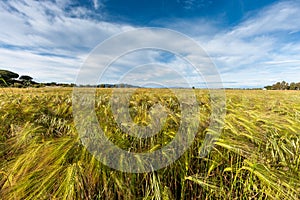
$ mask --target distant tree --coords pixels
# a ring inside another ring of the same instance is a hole
[[[55,86],[59,85],[55,82],[49,82],[51,83],[47,83],[44,85],[49,86]]]
[[[288,83],[284,81],[280,82],[276,82],[278,83],[272,85],[271,89],[274,90],[288,90],[289,88],[289,83]]]
[[[299,82],[295,84],[295,90],[300,90],[300,82]]]
[[[268,90],[272,90],[272,86],[265,86],[264,88]]]
[[[296,90],[296,83],[295,82],[291,82],[289,86],[289,90]]]
[[[3,85],[8,85],[13,84],[15,79],[19,77],[20,76],[16,73],[6,70],[0,70],[0,84]]]
[[[23,75],[19,77],[19,80],[28,81],[32,81],[33,79],[33,78],[27,75]]]
[[[27,75],[23,75],[19,77],[19,81],[22,81],[20,82],[24,85],[23,86],[27,87],[32,86],[33,82],[34,83],[32,80],[33,78]]]
[[[273,86],[267,86],[263,87],[266,88],[268,90],[300,90],[300,82],[296,83],[295,82],[291,82],[290,84],[284,81],[280,82],[276,82],[278,83],[271,85]]]
[[[279,90],[281,86],[281,84],[282,83],[278,82],[277,83],[272,85],[272,90]]]
[[[280,83],[280,89],[283,90],[287,90],[289,88],[289,84],[287,82],[283,81]]]

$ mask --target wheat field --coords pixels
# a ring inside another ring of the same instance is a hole
[[[198,155],[204,138],[210,132],[209,126],[211,110],[210,97],[206,90],[194,90],[197,100],[200,112],[198,119],[199,126],[196,136],[192,145],[177,161],[166,167],[159,170],[147,173],[126,173],[112,169],[98,161],[82,144],[74,124],[72,112],[72,88],[29,88],[23,89],[1,88],[0,93],[0,199],[140,199],[276,199],[300,199],[300,91],[226,90],[226,117],[220,136],[215,142],[209,154],[204,158]],[[142,139],[129,136],[123,133],[116,123],[112,112],[110,108],[112,89],[97,89],[95,109],[99,123],[108,138],[121,148],[129,151],[142,152],[146,151],[150,152],[160,148],[170,142],[174,137],[180,125],[181,118],[180,101],[166,89],[138,89],[131,98],[129,106],[130,114],[134,122],[141,125],[147,125],[152,121],[147,112],[152,105],[158,102],[170,110],[160,131],[150,139]]]

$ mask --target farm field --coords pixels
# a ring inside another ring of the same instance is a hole
[[[199,104],[199,125],[198,132],[191,147],[175,162],[167,167],[153,172],[145,173],[125,173],[107,167],[92,156],[81,143],[73,121],[72,108],[72,88],[28,88],[24,89],[0,88],[0,199],[185,199],[300,199],[300,91],[226,90],[226,116],[220,137],[216,140],[211,152],[204,158],[200,157],[199,152],[205,136],[208,132],[211,109],[209,96],[206,90],[194,90]],[[101,127],[110,140],[123,149],[136,152],[155,151],[171,141],[180,125],[181,118],[179,101],[166,89],[138,89],[130,99],[129,110],[134,122],[143,125],[149,124],[151,120],[147,112],[152,105],[158,102],[170,110],[161,131],[150,139],[138,139],[133,137],[125,136],[115,122],[110,107],[112,89],[97,89],[96,96],[95,110]]]

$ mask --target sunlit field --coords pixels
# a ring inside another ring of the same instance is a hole
[[[193,144],[177,161],[165,168],[149,173],[125,173],[107,167],[90,154],[81,143],[73,121],[72,110],[72,88],[52,88],[22,89],[0,88],[0,199],[140,199],[282,199],[300,199],[300,91],[272,91],[226,90],[226,114],[224,126],[210,153],[204,158],[200,157],[199,153],[205,135],[210,133],[209,127],[211,108],[209,95],[206,90],[195,90],[200,112],[198,132]],[[180,125],[181,117],[180,102],[168,89],[138,89],[130,99],[130,114],[134,122],[141,125],[148,125],[152,120],[147,112],[155,103],[159,103],[170,110],[160,131],[150,139],[139,139],[124,134],[115,121],[110,106],[112,89],[97,89],[95,108],[99,123],[108,138],[121,148],[129,151],[140,152],[152,152],[171,142]]]

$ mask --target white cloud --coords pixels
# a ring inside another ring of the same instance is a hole
[[[18,63],[13,69],[21,75],[29,74],[30,76],[34,77],[36,81],[44,82],[45,81],[52,82],[50,81],[63,82],[74,82],[76,75],[78,72],[74,66],[77,66],[80,61],[80,58],[69,58],[46,56],[38,55],[33,53],[29,51],[17,50],[12,50],[0,48],[1,65],[11,67],[12,62],[11,60],[13,57],[13,63]]]
[[[97,0],[93,0],[94,8],[97,10],[100,6],[99,1]]]
[[[90,50],[107,38],[113,35],[132,28],[131,26],[104,22],[94,20],[87,17],[82,18],[78,17],[71,17],[62,9],[71,2],[60,0],[58,4],[48,1],[34,1],[26,0],[22,1],[12,0],[8,2],[0,2],[0,25],[1,29],[0,36],[0,52],[1,67],[24,74],[28,74],[43,81],[47,81],[51,80],[59,82],[64,82],[68,81],[73,82],[76,77],[76,73]],[[84,12],[84,8],[78,7],[76,12]]]
[[[9,69],[18,73],[31,75],[41,81],[74,82],[80,67],[90,51],[98,44],[114,34],[133,29],[132,25],[106,22],[88,16],[92,11],[82,7],[74,7],[66,13],[65,8],[72,4],[72,0],[56,0],[56,3],[49,1],[13,0],[0,3],[0,52],[1,68]],[[234,27],[227,29],[216,19],[209,21],[205,19],[196,19],[190,20],[176,19],[166,22],[155,22],[158,24],[187,34],[199,43],[210,56],[220,71],[226,87],[243,86],[261,86],[282,80],[291,81],[299,81],[300,73],[300,3],[296,1],[283,1],[249,14],[243,21]],[[149,63],[154,63],[175,68],[183,75],[190,77],[191,82],[200,82],[193,72],[188,72],[189,67],[177,58],[162,62],[160,53],[151,52],[145,53],[141,52],[129,55],[118,62],[119,67],[111,68],[110,76],[117,78],[131,67]],[[174,40],[168,47],[182,47],[182,52],[186,50],[186,44],[180,43],[170,36],[169,40]],[[157,39],[157,35],[149,33],[135,38],[149,41]],[[93,0],[94,9],[101,9],[101,1]],[[156,70],[160,79],[170,71],[161,69],[161,73]],[[131,45],[131,41],[120,41],[121,46]],[[189,54],[192,49],[188,48],[187,58],[192,58]],[[198,61],[202,63],[199,56]]]
[[[178,3],[181,3],[184,9],[189,10],[201,7],[206,7],[210,5],[211,3],[212,5],[212,1],[196,0],[177,0]]]
[[[203,46],[218,67],[222,75],[223,80],[229,82],[232,80],[237,81],[236,86],[246,85],[260,87],[267,83],[268,85],[273,80],[278,80],[299,81],[300,73],[298,69],[300,65],[299,61],[300,53],[300,41],[295,34],[299,34],[300,26],[300,4],[293,2],[281,2],[260,10],[257,14],[252,15],[235,27],[228,31],[222,30],[216,34],[209,40],[203,40],[200,36],[198,39],[199,44]]]
[[[1,32],[0,37],[2,42],[19,46],[41,46],[59,48],[74,48],[79,49],[80,47],[91,48],[93,47],[106,38],[112,35],[127,29],[131,27],[129,26],[103,22],[97,22],[91,19],[77,18],[68,17],[66,13],[54,4],[50,2],[24,1],[23,3],[20,1],[10,1],[10,6],[14,7],[15,11],[1,8],[1,27],[4,27]],[[41,39],[37,41],[37,37]]]
[[[296,67],[299,66],[300,48],[300,3],[297,1],[282,1],[271,5],[262,9],[246,14],[244,20],[235,26],[228,28],[221,24],[222,20],[218,19],[209,20],[203,19],[194,19],[190,20],[176,19],[168,23],[164,22],[156,22],[156,23],[182,32],[190,36],[199,43],[209,55],[220,71],[226,86],[231,87],[231,86],[246,85],[259,87],[263,86],[265,80],[271,81],[275,79],[299,81],[300,73]],[[257,81],[260,79],[252,79],[257,74],[263,74],[259,77],[263,81]],[[287,71],[293,71],[297,75],[292,75]]]
[[[300,29],[300,25],[299,21],[300,15],[300,5],[299,1],[285,1],[273,5],[273,6],[264,9],[254,17],[250,18],[238,26],[232,31],[228,34],[241,38],[248,37],[252,37],[257,35],[268,34],[275,32],[280,32],[284,31],[293,32],[298,32]]]

